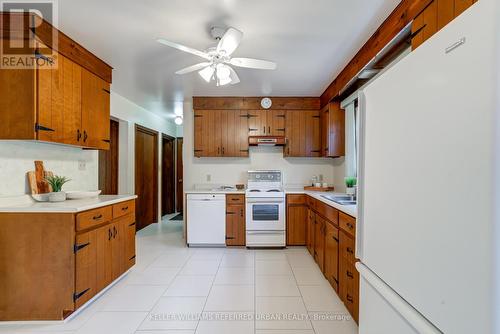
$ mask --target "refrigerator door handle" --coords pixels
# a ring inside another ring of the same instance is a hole
[[[358,119],[359,117],[358,126],[358,137],[357,164],[357,204],[356,235],[355,252],[357,258],[363,261],[363,242],[364,220],[364,168],[364,159],[365,141],[364,126],[366,118],[366,98],[364,92],[360,91],[358,94]]]
[[[362,262],[357,262],[355,265],[360,274],[390,305],[420,334],[443,334],[443,332],[438,329],[421,314],[408,303],[391,288],[377,276],[367,267]]]

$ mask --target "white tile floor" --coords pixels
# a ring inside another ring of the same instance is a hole
[[[165,221],[161,224],[149,226],[137,234],[137,263],[129,274],[72,320],[58,324],[17,325],[0,323],[0,333],[129,334],[221,334],[229,333],[246,334],[357,334],[357,326],[350,318],[346,309],[324,277],[305,248],[300,247],[283,250],[211,249],[191,249],[184,246],[180,222]]]

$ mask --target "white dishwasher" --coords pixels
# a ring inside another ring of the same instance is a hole
[[[225,228],[225,220],[226,200],[224,194],[187,194],[187,242],[189,246],[225,246],[225,237],[226,233]]]

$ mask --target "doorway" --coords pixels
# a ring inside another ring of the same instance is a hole
[[[175,138],[167,135],[163,134],[162,139],[162,197],[161,195],[162,210],[161,214],[162,216],[176,212],[175,211],[175,186],[176,182],[175,177]]]
[[[158,215],[158,132],[135,124],[135,192],[138,197],[136,201],[136,223],[137,231],[153,223],[157,223]]]
[[[118,195],[118,175],[119,157],[118,153],[119,147],[119,122],[112,120],[110,122],[110,147],[108,151],[99,150],[98,175],[98,182],[99,188],[102,192],[103,195]]]
[[[183,211],[183,201],[184,197],[183,188],[183,138],[177,138],[176,159],[177,162],[176,167],[177,173],[176,200],[176,206],[177,212],[182,213]]]

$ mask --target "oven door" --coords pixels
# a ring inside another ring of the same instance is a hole
[[[284,206],[285,198],[247,198],[246,203],[246,230],[251,231],[285,231]]]

